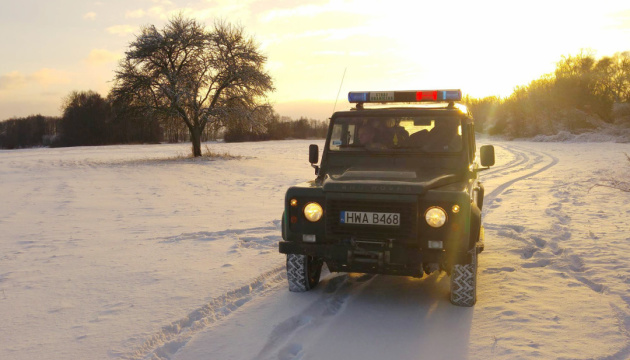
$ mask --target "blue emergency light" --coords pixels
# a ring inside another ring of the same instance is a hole
[[[378,91],[356,92],[349,92],[348,97],[348,101],[351,103],[377,103],[400,102],[424,102],[429,101],[440,102],[461,101],[462,97],[461,89],[452,89],[450,90],[424,90],[418,91],[414,90],[410,91]]]

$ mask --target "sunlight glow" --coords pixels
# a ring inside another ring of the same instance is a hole
[[[198,19],[210,27],[218,18],[243,26],[261,47],[268,59],[266,67],[274,79],[276,90],[269,98],[285,116],[329,117],[342,80],[341,94],[366,89],[381,91],[420,89],[462,89],[463,94],[475,97],[496,96],[505,97],[511,94],[515,86],[524,85],[554,70],[562,56],[579,53],[580,49],[592,49],[598,57],[630,50],[630,3],[612,0],[599,0],[595,6],[577,6],[574,2],[533,0],[508,6],[503,1],[493,0],[468,1],[454,0],[445,7],[443,3],[399,0],[387,5],[375,0],[313,0],[306,2],[280,2],[268,0],[247,0],[236,2],[228,0],[206,1],[163,0],[103,7],[93,3],[80,16],[89,21],[72,22],[78,16],[51,3],[38,0],[40,11],[32,15],[19,4],[0,14],[0,29],[7,34],[16,34],[0,39],[0,44],[6,52],[16,55],[0,58],[0,78],[7,84],[16,84],[14,73],[30,74],[42,68],[53,69],[59,73],[76,73],[72,80],[58,90],[61,96],[73,90],[98,89],[107,92],[112,84],[114,66],[105,66],[95,69],[91,64],[113,59],[109,54],[124,54],[130,41],[143,25],[153,24],[160,28],[170,16],[180,13]],[[32,95],[40,93],[34,87],[20,86],[18,92],[0,99],[0,118],[37,113],[58,114],[58,107]],[[18,113],[12,110],[16,99],[32,105],[28,111]],[[73,9],[85,5],[77,0],[71,0]],[[342,98],[338,106],[344,108],[349,105]],[[89,53],[97,47],[101,53]],[[89,42],[81,37],[90,34]]]

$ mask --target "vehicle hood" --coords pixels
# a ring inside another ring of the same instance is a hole
[[[336,173],[327,174],[322,183],[324,192],[345,192],[378,193],[419,194],[424,194],[427,190],[443,186],[461,181],[462,176],[444,169],[423,170],[409,169],[371,169],[349,168]]]

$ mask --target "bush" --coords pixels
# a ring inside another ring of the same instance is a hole
[[[630,127],[630,103],[615,103],[613,109],[613,116],[615,124],[626,127]]]

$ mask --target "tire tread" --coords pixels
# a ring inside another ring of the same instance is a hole
[[[467,264],[454,264],[451,276],[451,301],[454,305],[468,307],[475,305],[476,301],[477,273],[477,266],[478,258],[477,249],[473,248],[471,251],[471,261]]]
[[[294,292],[304,292],[310,290],[309,282],[307,275],[307,260],[305,255],[292,254],[288,254],[287,257],[286,269],[287,271],[287,278],[289,285],[289,291]]]

